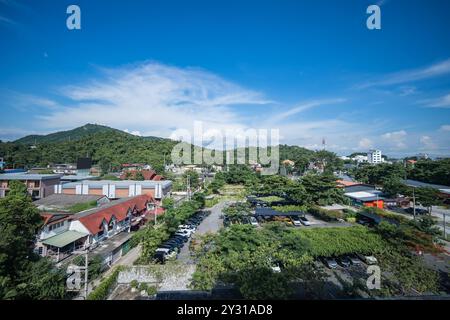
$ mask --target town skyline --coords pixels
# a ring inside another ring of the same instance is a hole
[[[268,1],[256,7],[249,3],[218,6],[199,1],[186,5],[175,1],[169,4],[139,2],[131,9],[125,11],[123,5],[101,2],[79,1],[83,19],[81,30],[68,30],[65,25],[67,3],[42,2],[39,6],[29,1],[1,1],[0,35],[8,48],[2,53],[0,83],[1,111],[0,140],[9,141],[31,134],[43,134],[70,129],[89,123],[98,123],[139,135],[169,138],[177,128],[191,129],[195,121],[203,121],[208,129],[245,129],[252,128],[280,129],[280,143],[321,150],[324,137],[328,150],[344,155],[376,148],[391,156],[404,156],[425,153],[435,156],[450,156],[450,47],[448,40],[449,23],[444,14],[449,4],[437,2],[426,4],[420,2],[384,1],[379,5],[382,11],[382,30],[368,30],[365,25],[368,1],[349,2],[338,6],[323,6],[319,4],[284,2],[278,5]],[[184,9],[172,12],[174,4]],[[46,12],[46,20],[39,19]],[[422,21],[415,25],[411,20]]]

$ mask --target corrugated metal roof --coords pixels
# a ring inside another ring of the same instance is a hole
[[[427,183],[415,180],[407,179],[408,180],[403,180],[404,184],[408,186],[419,187],[429,187],[435,189],[443,190],[447,190],[450,189],[450,186],[448,186],[433,184]]]
[[[62,248],[71,243],[75,241],[84,237],[88,236],[88,234],[75,231],[71,230],[69,230],[49,238],[43,241],[44,244],[60,248]]]
[[[0,174],[0,180],[42,180],[55,179],[59,178],[63,175],[61,174],[37,174],[17,173],[7,173],[3,174]]]

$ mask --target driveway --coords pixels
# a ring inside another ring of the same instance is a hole
[[[197,228],[195,235],[203,235],[207,233],[217,233],[223,226],[223,221],[220,217],[224,208],[228,203],[224,201],[217,204],[209,209],[212,213],[204,219]],[[181,263],[190,264],[194,264],[190,254],[189,246],[191,239],[183,245],[178,255],[178,259]]]

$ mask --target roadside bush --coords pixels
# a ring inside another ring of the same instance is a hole
[[[114,270],[110,276],[106,278],[88,295],[87,300],[105,300],[111,292],[117,282],[118,276],[122,268],[119,266]]]
[[[317,218],[326,221],[330,222],[331,221],[337,221],[338,219],[342,219],[344,215],[340,211],[334,210],[329,210],[323,209],[317,206],[311,206],[308,210],[308,212]]]

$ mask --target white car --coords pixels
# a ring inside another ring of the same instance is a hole
[[[302,225],[298,217],[293,216],[292,218],[291,216],[292,223],[293,221],[294,226],[300,226]]]
[[[191,237],[191,236],[193,233],[193,231],[185,230],[179,230],[174,234],[176,235],[180,235],[184,236]]]
[[[308,219],[307,218],[302,216],[303,217],[299,217],[301,223],[306,226],[310,226],[311,225]]]
[[[195,229],[191,228],[178,228],[177,232],[178,231],[183,232],[187,232],[194,233],[195,231]]]
[[[250,217],[250,221],[251,225],[255,226],[259,226],[259,225],[255,217]]]

